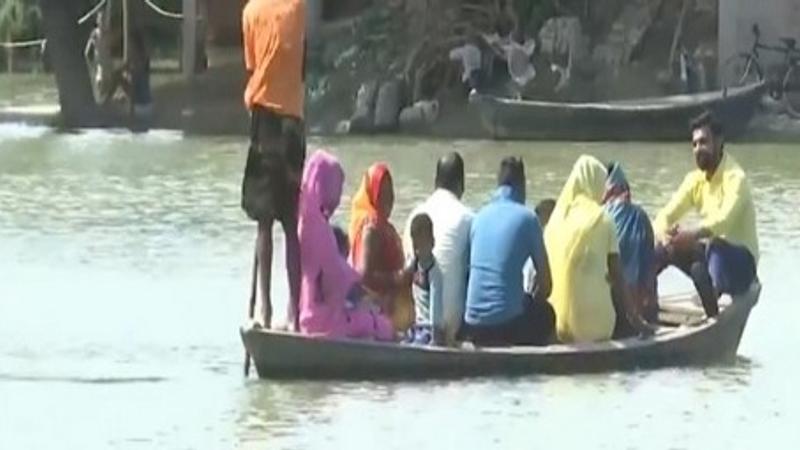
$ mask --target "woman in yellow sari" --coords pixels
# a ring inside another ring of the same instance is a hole
[[[603,209],[602,202],[607,174],[607,168],[594,157],[583,155],[577,160],[559,197],[545,232],[545,241],[553,279],[553,288],[550,300],[556,314],[556,328],[558,339],[566,343],[599,341],[611,339],[617,317],[611,293],[612,286],[621,298],[617,309],[624,312],[631,324],[637,331],[645,332],[649,330],[636,309],[624,282],[619,260],[619,247],[613,222]]]

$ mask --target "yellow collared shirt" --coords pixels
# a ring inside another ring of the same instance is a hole
[[[654,230],[658,236],[663,237],[669,228],[675,225],[691,210],[697,211],[701,217],[701,227],[707,229],[715,236],[723,238],[734,244],[742,245],[749,249],[757,262],[759,258],[759,249],[756,228],[755,209],[749,184],[744,171],[731,155],[725,153],[719,166],[710,180],[707,179],[705,173],[698,169],[688,173],[682,184],[665,207],[659,212],[654,223]]]

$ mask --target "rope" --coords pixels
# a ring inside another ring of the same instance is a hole
[[[177,20],[183,19],[183,14],[179,13],[170,12],[163,9],[157,5],[152,2],[152,0],[143,0],[147,6],[149,6],[152,10],[161,15],[170,18],[175,19],[179,19]]]
[[[78,20],[78,24],[83,24],[99,12],[106,4],[107,0],[101,0],[98,4],[93,7],[90,11],[85,14]]]
[[[41,47],[45,43],[46,39],[36,39],[32,40],[15,42],[4,42],[0,43],[0,47],[7,49],[23,48],[30,47],[34,47],[38,46]]]
[[[0,42],[0,48],[9,49],[32,47],[41,46],[46,43],[46,39],[41,38],[26,41],[12,42]],[[175,13],[167,11],[154,4],[151,0],[143,0],[147,5],[157,13],[168,18],[178,19],[182,19],[183,15],[179,13]],[[78,24],[83,24],[98,13],[106,4],[108,0],[100,0],[95,6],[78,20]]]

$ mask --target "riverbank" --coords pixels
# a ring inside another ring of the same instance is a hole
[[[154,112],[151,127],[155,129],[179,130],[189,135],[247,135],[249,120],[241,99],[245,76],[240,64],[241,56],[235,52],[226,51],[212,54],[210,68],[188,83],[178,72],[162,71],[153,75]],[[58,127],[59,113],[57,92],[50,74],[16,74],[12,75],[0,75],[0,123],[22,123]],[[465,98],[452,97],[441,99],[437,121],[414,129],[397,131],[402,135],[451,139],[490,139],[476,110],[469,107]],[[325,136],[341,134],[347,130],[345,118],[350,116],[353,102],[352,93],[342,92],[335,96],[329,95],[320,100],[310,99],[307,108],[307,122],[310,135]],[[800,120],[789,119],[770,99],[765,99],[765,104],[750,123],[749,131],[737,140],[751,142],[789,142],[800,141]],[[125,128],[130,126],[122,104],[117,103],[107,110],[108,127]]]

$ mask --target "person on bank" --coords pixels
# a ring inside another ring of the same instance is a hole
[[[358,300],[360,290],[360,275],[346,262],[336,231],[328,222],[340,203],[344,179],[344,172],[335,157],[323,151],[316,151],[309,159],[304,172],[301,189],[298,222],[298,233],[300,245],[301,281],[299,308],[299,329],[302,334],[331,338],[360,338],[384,340],[393,340],[394,334],[390,320],[361,301],[347,303],[355,294]]]
[[[542,229],[535,214],[524,205],[526,181],[523,160],[509,156],[502,161],[498,176],[498,187],[492,200],[478,212],[472,222],[470,233],[469,270],[465,317],[465,336],[477,345],[546,345],[551,342],[555,320],[553,309],[547,301],[551,291],[551,276],[547,253],[542,236]],[[523,288],[523,266],[530,257],[537,271],[534,292],[526,293]]]
[[[304,99],[305,6],[304,0],[250,0],[244,8],[242,20],[245,65],[248,76],[244,97],[245,104],[251,114],[251,141],[244,173],[242,188],[242,206],[247,215],[258,223],[257,254],[264,326],[270,327],[272,322],[271,287],[271,270],[273,249],[272,228],[274,221],[280,221],[285,235],[286,261],[290,295],[287,321],[290,329],[296,328],[296,309],[299,296],[300,276],[299,244],[297,237],[297,203],[306,150],[303,119]]]
[[[658,311],[655,265],[654,234],[651,222],[645,210],[632,201],[630,185],[620,164],[613,161],[609,166],[603,203],[606,212],[612,219],[619,244],[620,257],[625,281],[635,303],[648,323],[656,323]],[[614,334],[618,336],[629,334],[634,330],[617,329]],[[628,323],[617,319],[617,324],[624,327]],[[622,301],[615,301],[614,305],[621,305]],[[617,310],[617,318],[624,312]],[[612,296],[620,294],[612,292]]]
[[[464,161],[458,153],[453,152],[441,157],[437,163],[434,183],[435,188],[432,194],[412,211],[404,232],[404,245],[407,259],[414,255],[411,232],[411,221],[420,214],[425,214],[430,217],[433,227],[434,239],[433,256],[442,275],[442,323],[444,338],[447,345],[453,345],[463,321],[468,267],[467,256],[473,212],[461,202],[465,188]]]
[[[627,320],[635,330],[644,333],[649,331],[633,301],[625,283],[620,262],[619,245],[613,221],[606,213],[602,206],[607,174],[606,166],[594,157],[583,155],[576,162],[559,197],[545,232],[545,241],[553,278],[553,287],[550,302],[555,310],[557,335],[560,342],[568,343],[602,341],[612,338],[618,320]],[[612,290],[619,295],[612,296]]]
[[[670,265],[674,265],[691,277],[700,296],[706,313],[710,317],[718,314],[718,298],[722,293],[734,295],[744,293],[757,278],[757,262],[760,254],[756,230],[756,213],[749,183],[745,172],[732,156],[724,151],[724,137],[722,125],[707,111],[691,122],[693,157],[698,168],[687,174],[679,188],[655,219],[654,228],[660,242],[655,250],[659,271]],[[701,221],[698,227],[680,226],[679,221],[691,210],[700,214]]]
[[[352,201],[349,234],[351,241],[350,263],[362,276],[363,284],[383,312],[390,316],[396,332],[404,332],[414,323],[414,307],[411,292],[412,279],[415,269],[413,264],[406,265],[403,252],[401,239],[395,228],[389,220],[394,206],[394,193],[392,177],[387,165],[381,162],[371,165],[364,175],[360,186]]]

